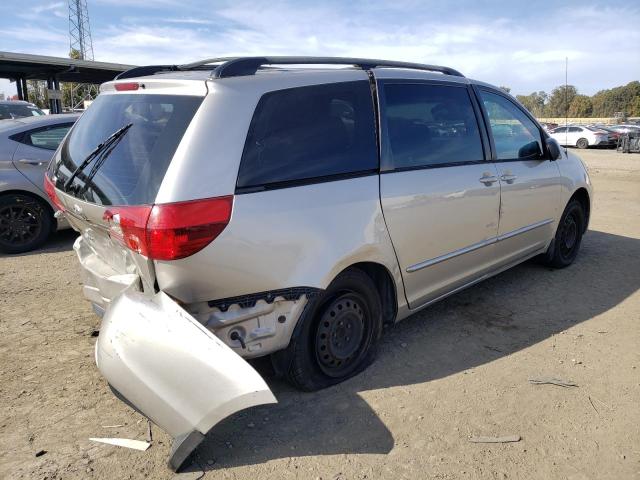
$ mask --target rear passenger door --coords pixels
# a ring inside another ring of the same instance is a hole
[[[71,123],[65,123],[36,129],[21,133],[15,139],[20,143],[14,153],[13,160],[15,167],[33,183],[39,188],[43,190],[44,174],[47,166],[59,144],[73,124]]]
[[[403,275],[408,300],[411,308],[420,306],[474,281],[490,270],[494,260],[493,244],[498,230],[500,188],[495,165],[488,161],[488,143],[486,134],[478,121],[479,111],[469,87],[465,84],[384,79],[377,82],[381,109],[381,165],[380,188],[382,208]]]
[[[494,155],[494,161],[497,167],[501,185],[500,223],[496,245],[496,253],[500,264],[512,263],[546,247],[554,235],[556,225],[555,220],[560,215],[560,173],[556,162],[551,160],[543,141],[544,137],[542,131],[523,109],[507,96],[495,90],[482,87],[478,89],[490,129]]]

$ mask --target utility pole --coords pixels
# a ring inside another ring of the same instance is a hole
[[[69,17],[70,57],[81,60],[94,60],[94,55],[88,9],[86,0],[68,0],[69,12]],[[70,101],[69,107],[72,111],[80,107],[87,100],[93,99],[99,93],[96,85],[84,86],[80,84],[71,84]]]
[[[68,0],[69,10],[69,24],[70,46],[71,51],[78,51],[80,59],[87,60],[94,60],[94,56],[89,18],[88,10],[86,0]]]

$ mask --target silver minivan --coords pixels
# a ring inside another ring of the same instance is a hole
[[[84,274],[83,293],[103,319],[96,351],[96,363],[116,394],[174,437],[170,466],[177,470],[213,426],[232,413],[251,406],[277,401],[265,382],[246,360],[269,355],[276,372],[304,391],[334,385],[362,371],[373,361],[383,325],[394,323],[435,302],[535,256],[557,269],[573,263],[589,221],[592,189],[585,167],[576,156],[561,149],[519,103],[500,89],[467,78],[452,68],[366,59],[287,57],[212,59],[184,66],[139,66],[102,86],[100,95],[73,128],[55,155],[45,181],[50,196],[80,235],[74,246]]]

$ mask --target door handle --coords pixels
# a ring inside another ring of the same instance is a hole
[[[44,164],[46,162],[42,161],[27,159],[23,158],[18,160],[19,163],[31,165],[36,166],[40,166]]]
[[[512,174],[503,174],[500,178],[500,180],[505,182],[509,184],[511,184],[516,180],[517,176]]]
[[[490,186],[494,183],[498,181],[498,178],[494,175],[485,174],[478,180],[486,186]]]

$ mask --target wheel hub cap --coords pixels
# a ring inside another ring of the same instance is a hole
[[[349,363],[360,351],[365,328],[364,313],[360,302],[355,298],[348,296],[343,296],[331,303],[327,308],[320,321],[316,338],[316,350],[320,363],[330,369],[338,369]]]
[[[19,245],[28,243],[38,236],[40,229],[39,220],[40,216],[40,212],[28,204],[19,204],[9,205],[0,209],[0,241],[15,245]]]

